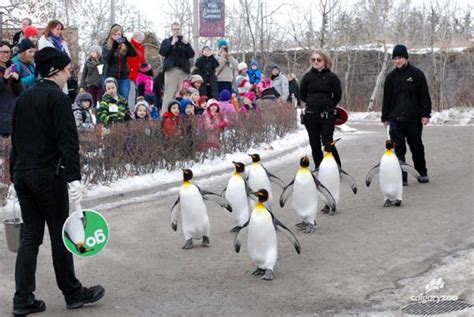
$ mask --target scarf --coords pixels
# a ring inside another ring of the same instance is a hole
[[[63,39],[60,35],[59,37],[54,36],[50,31],[49,36],[49,38],[56,49],[64,53],[65,51],[65,50],[62,44]]]

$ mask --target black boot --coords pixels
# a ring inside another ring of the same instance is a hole
[[[14,307],[13,312],[14,316],[26,316],[26,315],[45,311],[46,309],[46,305],[44,301],[34,299],[33,303],[25,305],[20,307],[20,306]]]

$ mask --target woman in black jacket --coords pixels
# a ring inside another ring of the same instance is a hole
[[[323,158],[321,147],[328,142],[333,141],[333,137],[335,122],[335,107],[341,99],[342,90],[340,81],[337,75],[331,72],[332,61],[328,53],[323,50],[317,50],[312,54],[311,61],[312,68],[303,76],[300,86],[300,92],[301,100],[306,103],[305,108],[304,123],[309,136],[309,140],[311,148],[316,171],[318,171],[321,162]],[[335,159],[339,166],[341,166],[340,158],[336,149],[334,149],[333,154]]]
[[[116,79],[118,83],[118,94],[128,101],[129,90],[130,90],[129,70],[127,60],[128,57],[135,57],[137,54],[134,48],[124,35],[123,29],[119,24],[114,24],[111,28],[108,36],[102,50],[102,53],[106,69],[105,71],[104,78],[112,77]]]

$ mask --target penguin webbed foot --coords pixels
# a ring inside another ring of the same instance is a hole
[[[253,273],[252,271],[252,275],[256,276],[260,276],[265,274],[265,270],[263,269],[261,269],[257,267],[257,268]]]
[[[385,201],[385,202],[383,206],[386,207],[390,207],[392,204],[390,200],[388,199],[386,200]]]
[[[309,233],[313,233],[315,230],[315,224],[308,223],[304,231],[304,233],[308,234]]]
[[[296,227],[301,228],[302,227],[306,227],[307,225],[307,224],[304,220],[301,222],[296,224]]]
[[[235,232],[233,233],[238,232],[243,228],[241,226],[236,226],[229,231],[231,232]]]
[[[320,211],[323,213],[327,214],[331,211],[330,210],[329,206],[325,205]]]
[[[192,249],[193,247],[193,243],[192,238],[188,240],[187,239],[185,245],[181,248],[186,250],[188,249]]]
[[[336,208],[331,208],[328,206],[325,207],[329,210],[328,214],[332,216],[336,214]]]
[[[395,200],[395,202],[393,203],[396,207],[400,207],[402,202],[402,200]]]
[[[210,242],[210,240],[208,236],[203,236],[202,243],[200,244],[204,247],[205,247],[209,246]]]
[[[262,280],[270,281],[273,280],[273,271],[269,269],[267,269],[264,274],[262,278]]]

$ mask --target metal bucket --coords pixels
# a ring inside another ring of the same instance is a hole
[[[23,226],[23,221],[19,218],[14,218],[10,219],[5,219],[3,222],[5,230],[6,237],[8,249],[13,252],[17,252],[19,248],[20,244],[21,231]]]

